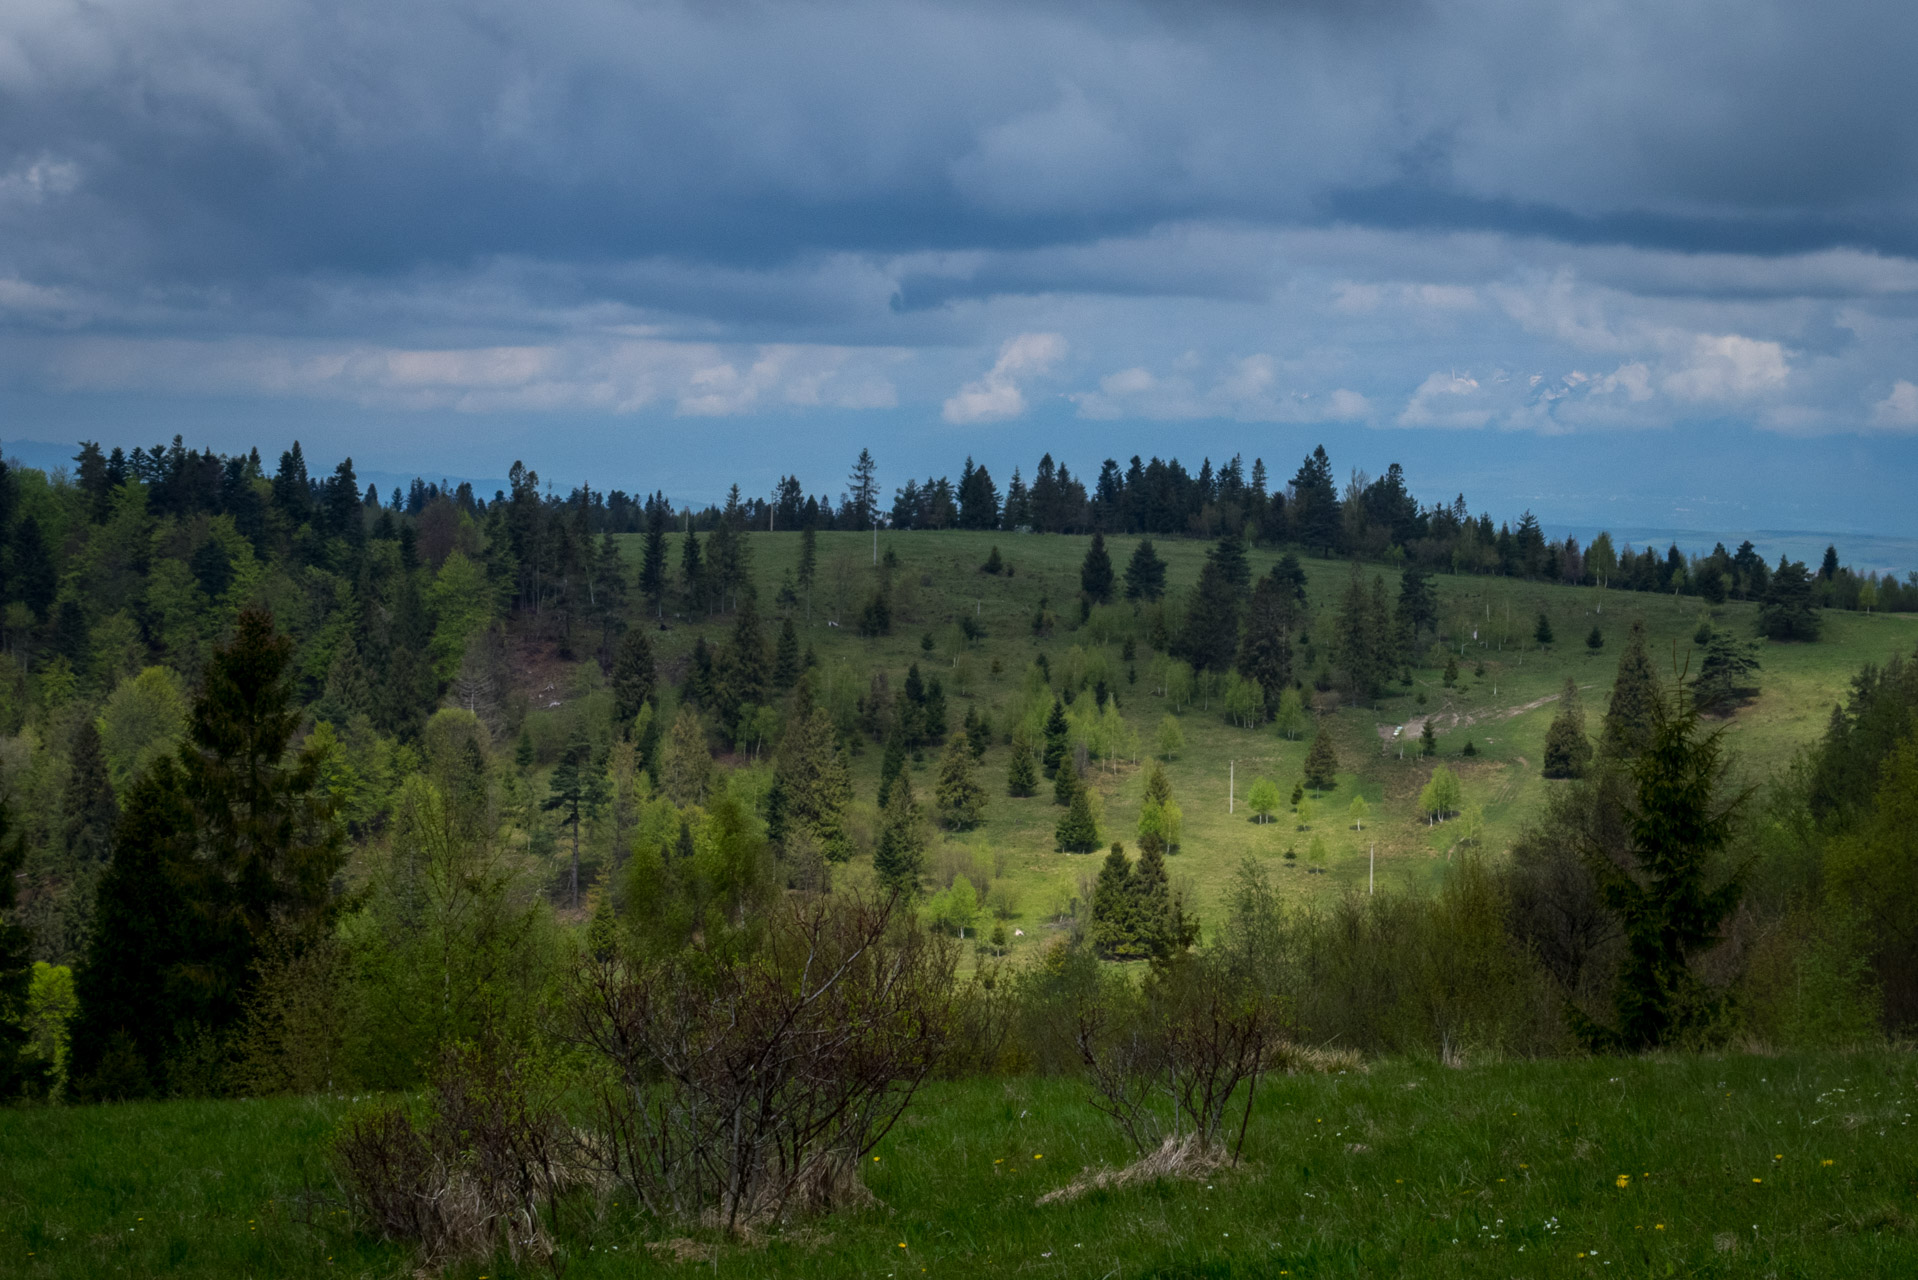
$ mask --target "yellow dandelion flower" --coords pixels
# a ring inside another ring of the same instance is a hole
[[[1833,1165],[1833,1160],[1829,1159],[1823,1159],[1821,1162],[1821,1167],[1828,1167]]]
[[[1659,1223],[1654,1226],[1655,1230],[1661,1231],[1665,1229],[1665,1224]]]
[[[1630,1179],[1628,1175],[1620,1174],[1615,1178],[1615,1185],[1619,1188],[1627,1188],[1630,1184]]]
[[[1753,1178],[1752,1181],[1755,1184],[1763,1183],[1761,1178]]]
[[[1043,1158],[1041,1153],[1035,1153],[1034,1157],[1035,1161]]]

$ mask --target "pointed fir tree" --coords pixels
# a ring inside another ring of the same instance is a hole
[[[973,776],[973,762],[966,735],[963,731],[950,739],[942,757],[935,796],[941,823],[954,830],[969,830],[978,825],[986,804],[986,793]]]
[[[1604,638],[1601,628],[1595,624],[1588,635],[1586,641],[1587,649],[1594,655],[1602,649],[1604,644]]]
[[[638,581],[639,589],[657,619],[663,619],[663,608],[669,581],[668,575],[666,534],[669,516],[663,500],[651,504]]]
[[[1621,656],[1600,737],[1600,753],[1614,759],[1630,759],[1638,755],[1649,740],[1662,696],[1647,648],[1645,628],[1642,623],[1634,620]]]
[[[908,753],[907,732],[903,724],[903,717],[895,717],[887,737],[880,770],[876,803],[881,812],[888,808],[893,784],[905,773]]]
[[[1125,594],[1128,599],[1151,601],[1158,600],[1165,593],[1166,563],[1158,557],[1150,539],[1146,538],[1137,544],[1124,573]]]
[[[1132,867],[1124,852],[1123,845],[1116,842],[1111,845],[1093,888],[1090,906],[1092,944],[1096,954],[1105,959],[1132,958],[1130,954],[1135,945],[1134,911],[1136,904],[1132,883]]]
[[[1178,949],[1182,931],[1171,889],[1163,853],[1156,849],[1142,849],[1130,879],[1133,948],[1140,958],[1163,960]]]
[[[570,829],[571,847],[569,882],[569,906],[576,911],[579,905],[580,846],[584,822],[596,815],[605,797],[604,771],[595,765],[590,738],[582,726],[576,729],[555,765],[549,781],[549,794],[542,803],[543,810],[559,813],[562,826]]]
[[[1575,682],[1568,678],[1561,693],[1561,707],[1548,729],[1543,748],[1543,777],[1555,779],[1582,778],[1591,763],[1593,749],[1586,735],[1584,715]]]
[[[880,885],[889,891],[907,895],[917,894],[923,869],[924,845],[920,809],[914,797],[909,774],[902,772],[890,788],[887,802],[882,812],[880,833],[874,855],[874,871]]]
[[[1425,757],[1435,757],[1437,752],[1437,740],[1433,725],[1433,717],[1427,716],[1424,720],[1420,735],[1421,755]]]
[[[795,625],[790,616],[783,620],[776,647],[772,677],[773,686],[783,690],[792,688],[802,669],[802,661]]]
[[[622,638],[615,656],[612,673],[613,719],[616,732],[623,737],[631,734],[636,717],[653,696],[657,684],[652,646],[644,629],[636,627],[626,632]]]
[[[1572,1011],[1575,1027],[1593,1049],[1636,1052],[1671,1044],[1716,1022],[1724,1006],[1723,995],[1708,988],[1694,966],[1695,959],[1719,944],[1723,922],[1737,907],[1743,892],[1738,874],[1721,877],[1716,861],[1731,840],[1737,800],[1723,797],[1722,731],[1702,734],[1695,709],[1660,699],[1653,705],[1651,728],[1631,767],[1634,798],[1627,815],[1631,864],[1629,870],[1604,857],[1587,858],[1605,906],[1616,916],[1624,934],[1625,956],[1615,976],[1612,1025],[1602,1025]]]
[[[1425,629],[1435,626],[1437,618],[1437,608],[1429,576],[1415,562],[1403,569],[1397,605],[1399,619],[1414,641]]]
[[[1304,766],[1304,774],[1307,784],[1316,792],[1335,788],[1338,760],[1328,732],[1321,728],[1308,751]]]
[[[1095,532],[1081,567],[1081,589],[1085,598],[1095,604],[1110,603],[1114,588],[1114,570],[1101,532]]]
[[[96,722],[90,717],[81,721],[74,734],[70,755],[70,770],[62,805],[64,845],[68,859],[75,870],[103,866],[110,856],[112,831],[119,814]]]
[[[28,1006],[33,974],[32,939],[27,930],[12,918],[17,898],[18,875],[25,858],[24,840],[13,828],[12,816],[4,800],[0,800],[0,1101],[11,1101],[44,1091],[50,1065],[28,1054]]]
[[[697,713],[691,706],[681,705],[671,726],[661,756],[658,779],[661,790],[673,804],[682,808],[703,804],[710,786],[713,764],[704,729]]]
[[[1238,648],[1239,626],[1239,592],[1225,576],[1217,559],[1210,556],[1202,568],[1199,581],[1190,595],[1186,616],[1174,649],[1176,655],[1192,665],[1198,671],[1223,672],[1230,666]]]
[[[1054,803],[1062,807],[1069,806],[1074,795],[1082,787],[1075,762],[1069,758],[1062,762],[1054,777]]]
[[[1088,788],[1079,785],[1074,790],[1070,805],[1058,823],[1055,833],[1058,850],[1066,852],[1089,853],[1096,849],[1100,842],[1098,827],[1092,810]]]
[[[1554,640],[1554,635],[1548,615],[1544,611],[1540,611],[1537,616],[1537,623],[1534,633],[1534,641],[1542,646],[1550,646]]]
[[[1816,608],[1811,579],[1804,564],[1781,556],[1779,564],[1773,571],[1762,597],[1759,615],[1759,633],[1771,639],[1779,641],[1812,641],[1818,638],[1821,620]]]
[[[774,759],[772,784],[768,794],[768,837],[782,852],[802,840],[830,862],[845,861],[851,850],[845,819],[853,796],[850,774],[839,748],[829,711],[813,705],[802,712],[797,708]],[[802,684],[801,696],[809,692]]]
[[[1007,791],[1010,796],[1023,798],[1036,794],[1038,783],[1038,771],[1030,741],[1024,732],[1015,733],[1008,764]]]
[[[1251,576],[1242,529],[1235,526],[1228,529],[1220,535],[1208,553],[1208,561],[1216,565],[1223,580],[1232,590],[1235,600],[1242,599],[1250,587]]]
[[[1238,672],[1259,685],[1263,693],[1267,719],[1275,714],[1284,692],[1294,681],[1292,633],[1294,622],[1292,602],[1269,575],[1260,579],[1254,589],[1237,660]]]
[[[1055,695],[1052,707],[1044,723],[1044,745],[1042,761],[1043,771],[1047,777],[1055,777],[1067,755],[1069,727],[1062,700]]]
[[[696,617],[705,611],[708,593],[699,537],[689,529],[682,536],[680,579],[680,593],[683,606],[689,615]]]

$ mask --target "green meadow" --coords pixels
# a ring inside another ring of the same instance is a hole
[[[1404,1059],[1345,1074],[1273,1077],[1260,1089],[1243,1165],[1201,1181],[1149,1181],[1044,1206],[1035,1201],[1091,1169],[1125,1163],[1131,1153],[1068,1080],[988,1079],[931,1085],[863,1171],[878,1204],[740,1242],[643,1220],[615,1195],[577,1195],[559,1206],[560,1265],[460,1264],[444,1273],[458,1280],[537,1276],[928,1277],[1522,1276],[1899,1277],[1918,1273],[1918,1058],[1876,1051],[1854,1055],[1694,1056],[1518,1062],[1460,1070]],[[341,1211],[324,1157],[324,1139],[352,1104],[341,1098],[159,1103],[11,1112],[0,1118],[0,1273],[23,1280],[99,1280],[103,1277],[395,1277],[413,1274],[411,1253],[356,1231]]]

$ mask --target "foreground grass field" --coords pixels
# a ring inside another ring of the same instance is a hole
[[[747,1245],[658,1229],[615,1202],[574,1205],[563,1221],[565,1276],[877,1277],[1019,1275],[1071,1277],[1408,1276],[1902,1277],[1918,1273],[1918,1056],[1878,1054],[1566,1061],[1449,1070],[1430,1063],[1385,1062],[1362,1074],[1276,1079],[1261,1091],[1244,1167],[1201,1183],[1154,1182],[1042,1207],[1034,1201],[1089,1167],[1125,1161],[1128,1153],[1069,1081],[985,1080],[931,1087],[865,1170],[881,1207],[807,1224]],[[330,1203],[323,1144],[349,1103],[338,1099],[155,1104],[0,1113],[0,1275],[25,1278],[403,1276],[413,1271],[408,1252],[358,1235]],[[450,1269],[460,1280],[553,1274],[494,1263]]]

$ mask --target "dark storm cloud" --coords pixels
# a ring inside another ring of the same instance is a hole
[[[552,4],[94,3],[19,0],[0,21],[0,151],[7,266],[39,281],[136,278],[148,286],[258,288],[284,274],[385,275],[506,255],[588,264],[663,255],[758,269],[817,252],[889,253],[1080,244],[1196,217],[1285,226],[1337,220],[1400,228],[1491,229],[1564,240],[1774,253],[1845,244],[1911,252],[1918,128],[1908,89],[1918,11],[1906,4],[1815,6],[1788,3],[1091,6],[920,4],[669,5],[572,0]]]

